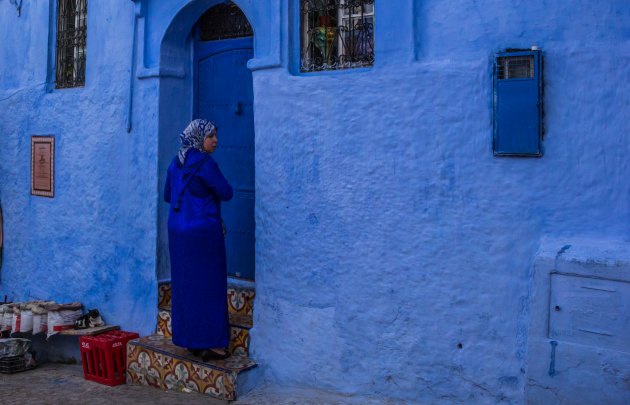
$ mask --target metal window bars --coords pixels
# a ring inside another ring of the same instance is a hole
[[[67,88],[84,86],[85,82],[86,53],[87,33],[87,0],[58,0],[57,23],[56,64],[56,88]]]
[[[244,14],[239,7],[230,1],[230,2],[219,4],[209,9],[200,19],[198,24],[199,28],[199,36],[201,41],[211,41],[218,40],[253,36],[253,30],[249,22]]]
[[[497,77],[499,80],[532,78],[534,77],[534,56],[507,56],[497,58]]]
[[[301,53],[300,68],[302,72],[343,69],[372,66],[374,62],[374,0],[301,0]]]

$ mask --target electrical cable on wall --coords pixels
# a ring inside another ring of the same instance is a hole
[[[21,16],[21,12],[22,4],[23,0],[9,0],[10,4],[14,5],[16,8],[18,16],[19,17]]]

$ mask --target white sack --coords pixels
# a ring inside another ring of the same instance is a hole
[[[45,306],[47,304],[54,304],[54,302],[40,302],[32,306],[33,320],[33,334],[47,333],[48,329],[48,321],[47,323],[48,315],[48,311]]]
[[[62,331],[69,329],[73,329],[75,321],[83,315],[81,308],[76,310],[65,310],[49,311],[47,320],[48,324],[48,329],[47,338]]]
[[[33,329],[33,314],[31,310],[21,310],[21,320],[19,330],[19,332],[25,333],[26,332],[31,332]],[[16,330],[13,331],[16,332]]]
[[[48,315],[47,313],[45,314],[33,314],[33,329],[32,333],[34,334],[43,333],[47,333],[48,329],[48,325],[47,318],[48,320]]]
[[[1,331],[11,331],[13,315],[13,312],[7,309],[4,314],[2,318]]]

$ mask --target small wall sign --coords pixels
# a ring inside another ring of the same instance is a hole
[[[37,196],[54,197],[54,136],[31,136],[31,194]]]

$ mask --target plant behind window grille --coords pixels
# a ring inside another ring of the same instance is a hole
[[[301,0],[301,71],[312,71],[341,69],[371,66],[374,60],[374,0]]]

